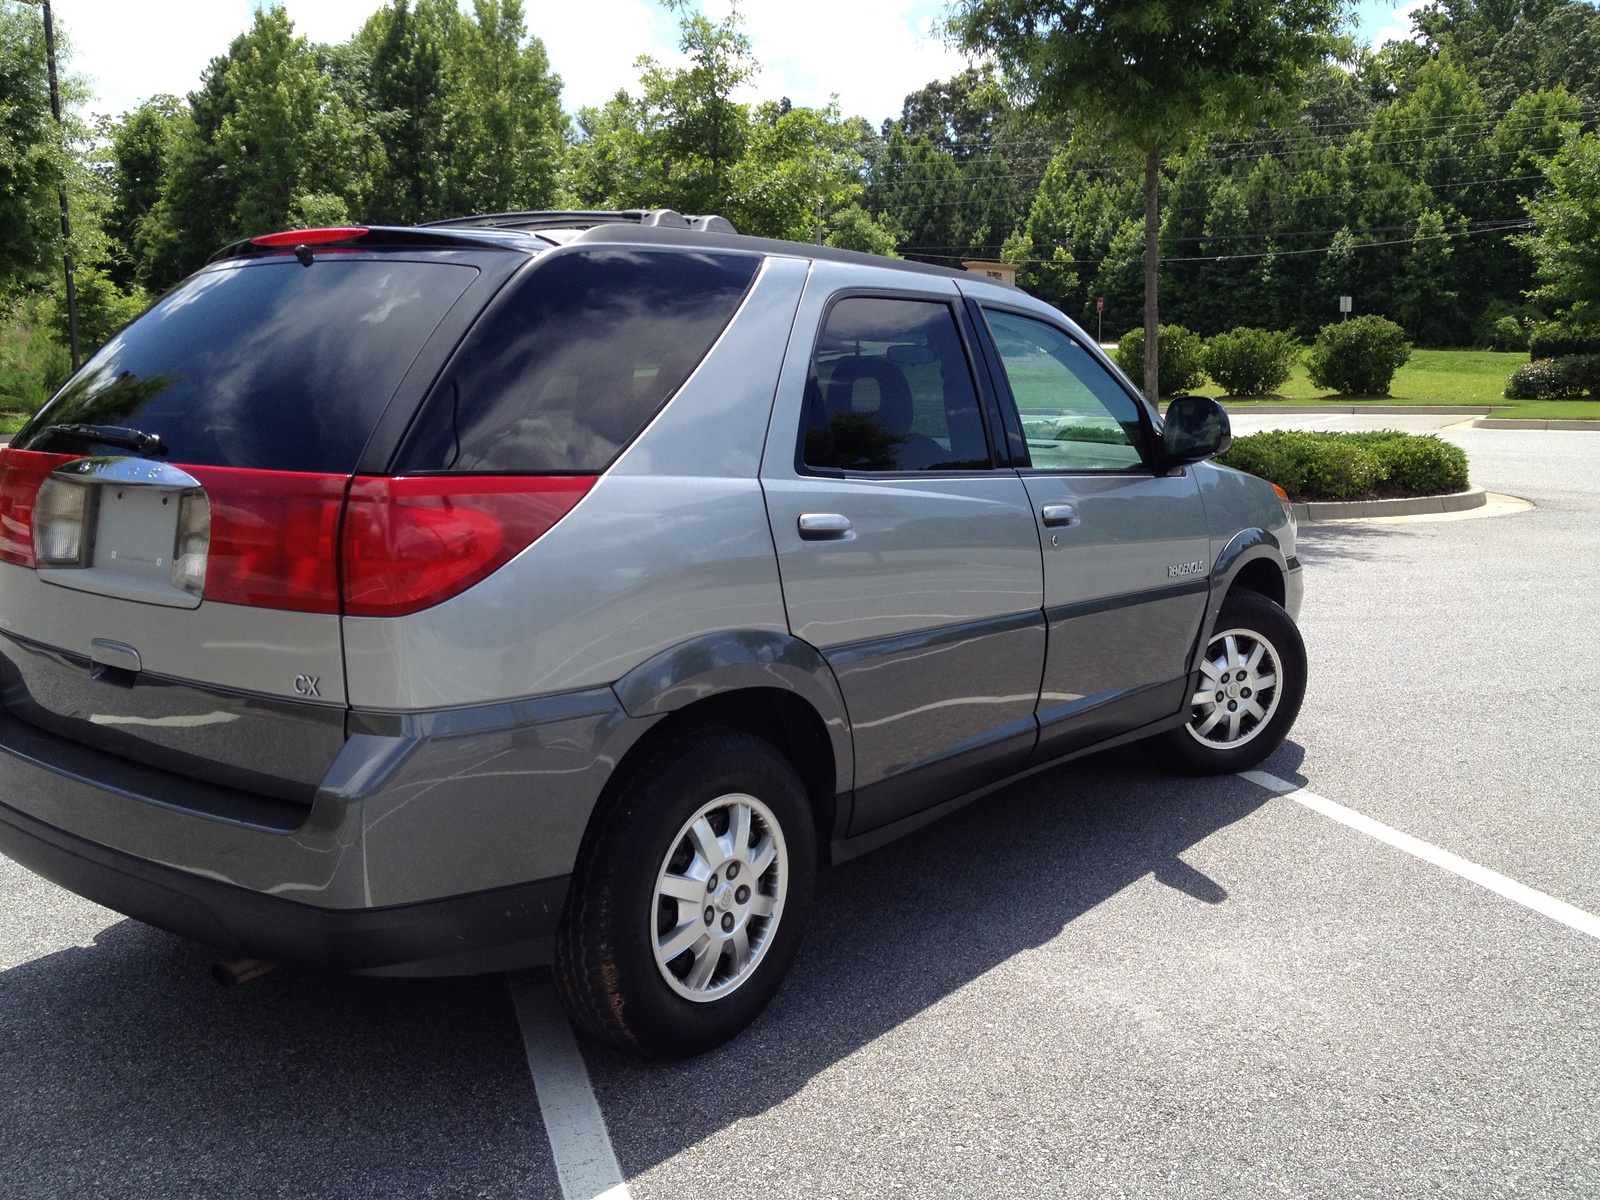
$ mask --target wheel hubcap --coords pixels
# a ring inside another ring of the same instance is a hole
[[[779,922],[788,879],[787,851],[779,825],[766,805],[746,794],[731,794],[710,801],[685,823],[673,841],[657,877],[652,928],[655,959],[665,981],[681,996],[701,1003],[729,994],[749,978],[771,944]]]
[[[1213,636],[1200,667],[1202,674],[1200,686],[1192,698],[1192,718],[1186,727],[1190,735],[1207,748],[1226,750],[1246,744],[1263,730],[1279,706],[1281,667],[1278,653],[1268,640],[1250,629],[1230,629]]]

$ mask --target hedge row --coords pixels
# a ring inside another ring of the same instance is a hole
[[[1218,462],[1279,484],[1294,500],[1340,500],[1445,494],[1464,490],[1468,485],[1468,462],[1461,448],[1430,435],[1413,435],[1392,431],[1372,433],[1335,433],[1300,431],[1273,431],[1238,438]]]
[[[1510,399],[1571,399],[1589,395],[1600,396],[1600,353],[1576,354],[1538,360],[1518,367],[1511,372],[1503,394]]]
[[[1291,334],[1241,327],[1205,340],[1182,326],[1164,325],[1158,329],[1159,390],[1162,396],[1179,395],[1200,385],[1208,375],[1230,396],[1270,395],[1286,382],[1301,351]],[[1395,372],[1409,359],[1411,348],[1401,327],[1380,317],[1368,315],[1323,326],[1304,359],[1315,387],[1351,395],[1387,395]],[[1115,352],[1116,362],[1135,383],[1143,382],[1144,333],[1139,328],[1124,335]]]
[[[1527,342],[1530,361],[1561,358],[1567,356],[1600,355],[1600,328],[1577,328],[1557,322],[1544,322],[1531,326]]]

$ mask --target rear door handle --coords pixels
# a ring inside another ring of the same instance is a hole
[[[847,540],[853,536],[853,524],[846,516],[836,513],[803,513],[798,516],[797,524],[799,536],[804,540]]]
[[[1044,504],[1040,509],[1042,523],[1048,527],[1067,527],[1079,525],[1080,521],[1077,511],[1072,505],[1063,503]]]

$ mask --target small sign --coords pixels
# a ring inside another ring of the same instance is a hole
[[[1097,313],[1102,313],[1104,309],[1105,304],[1103,296],[1096,298],[1096,309]]]
[[[1339,298],[1339,312],[1348,314],[1353,311],[1353,298],[1348,295],[1341,295]]]

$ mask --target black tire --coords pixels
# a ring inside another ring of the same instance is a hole
[[[1200,682],[1217,686],[1202,704],[1197,690],[1189,724],[1160,735],[1156,740],[1168,761],[1176,768],[1190,774],[1222,774],[1246,770],[1260,763],[1282,743],[1298,715],[1304,696],[1306,680],[1306,656],[1303,641],[1292,619],[1281,607],[1260,593],[1235,587],[1223,603],[1207,647],[1206,659],[1210,664]],[[1226,660],[1225,637],[1236,630],[1237,659],[1247,659],[1257,645],[1266,645],[1263,661],[1269,656],[1277,660],[1276,685],[1257,694],[1247,685],[1258,680],[1253,667],[1247,674],[1241,661],[1233,663],[1239,670],[1221,670],[1222,680],[1215,676]],[[1245,711],[1253,699],[1267,718],[1262,722]],[[1235,713],[1240,716],[1236,737],[1230,741],[1228,731]],[[1204,728],[1214,715],[1218,719],[1209,731]]]
[[[554,984],[574,1022],[588,1034],[618,1047],[658,1058],[679,1058],[701,1053],[733,1038],[766,1007],[794,959],[809,912],[817,869],[816,837],[808,796],[792,765],[769,742],[741,731],[717,727],[693,729],[656,746],[634,764],[595,816],[574,874],[557,941]],[[677,901],[657,892],[659,881],[681,882],[710,863],[684,828],[709,805],[708,828],[733,845],[735,813],[750,822],[752,852],[766,845],[773,858],[765,869],[747,855],[742,884],[726,876],[727,865],[741,866],[736,849],[705,898],[708,930],[699,930],[702,950],[685,949],[668,964],[657,963],[658,945],[691,934],[689,912],[700,913],[699,901]],[[715,975],[698,987],[696,971],[715,954]],[[733,940],[742,932],[748,965],[742,967]],[[739,922],[730,935],[720,932],[730,917]],[[776,910],[766,917],[755,912],[762,905]]]

